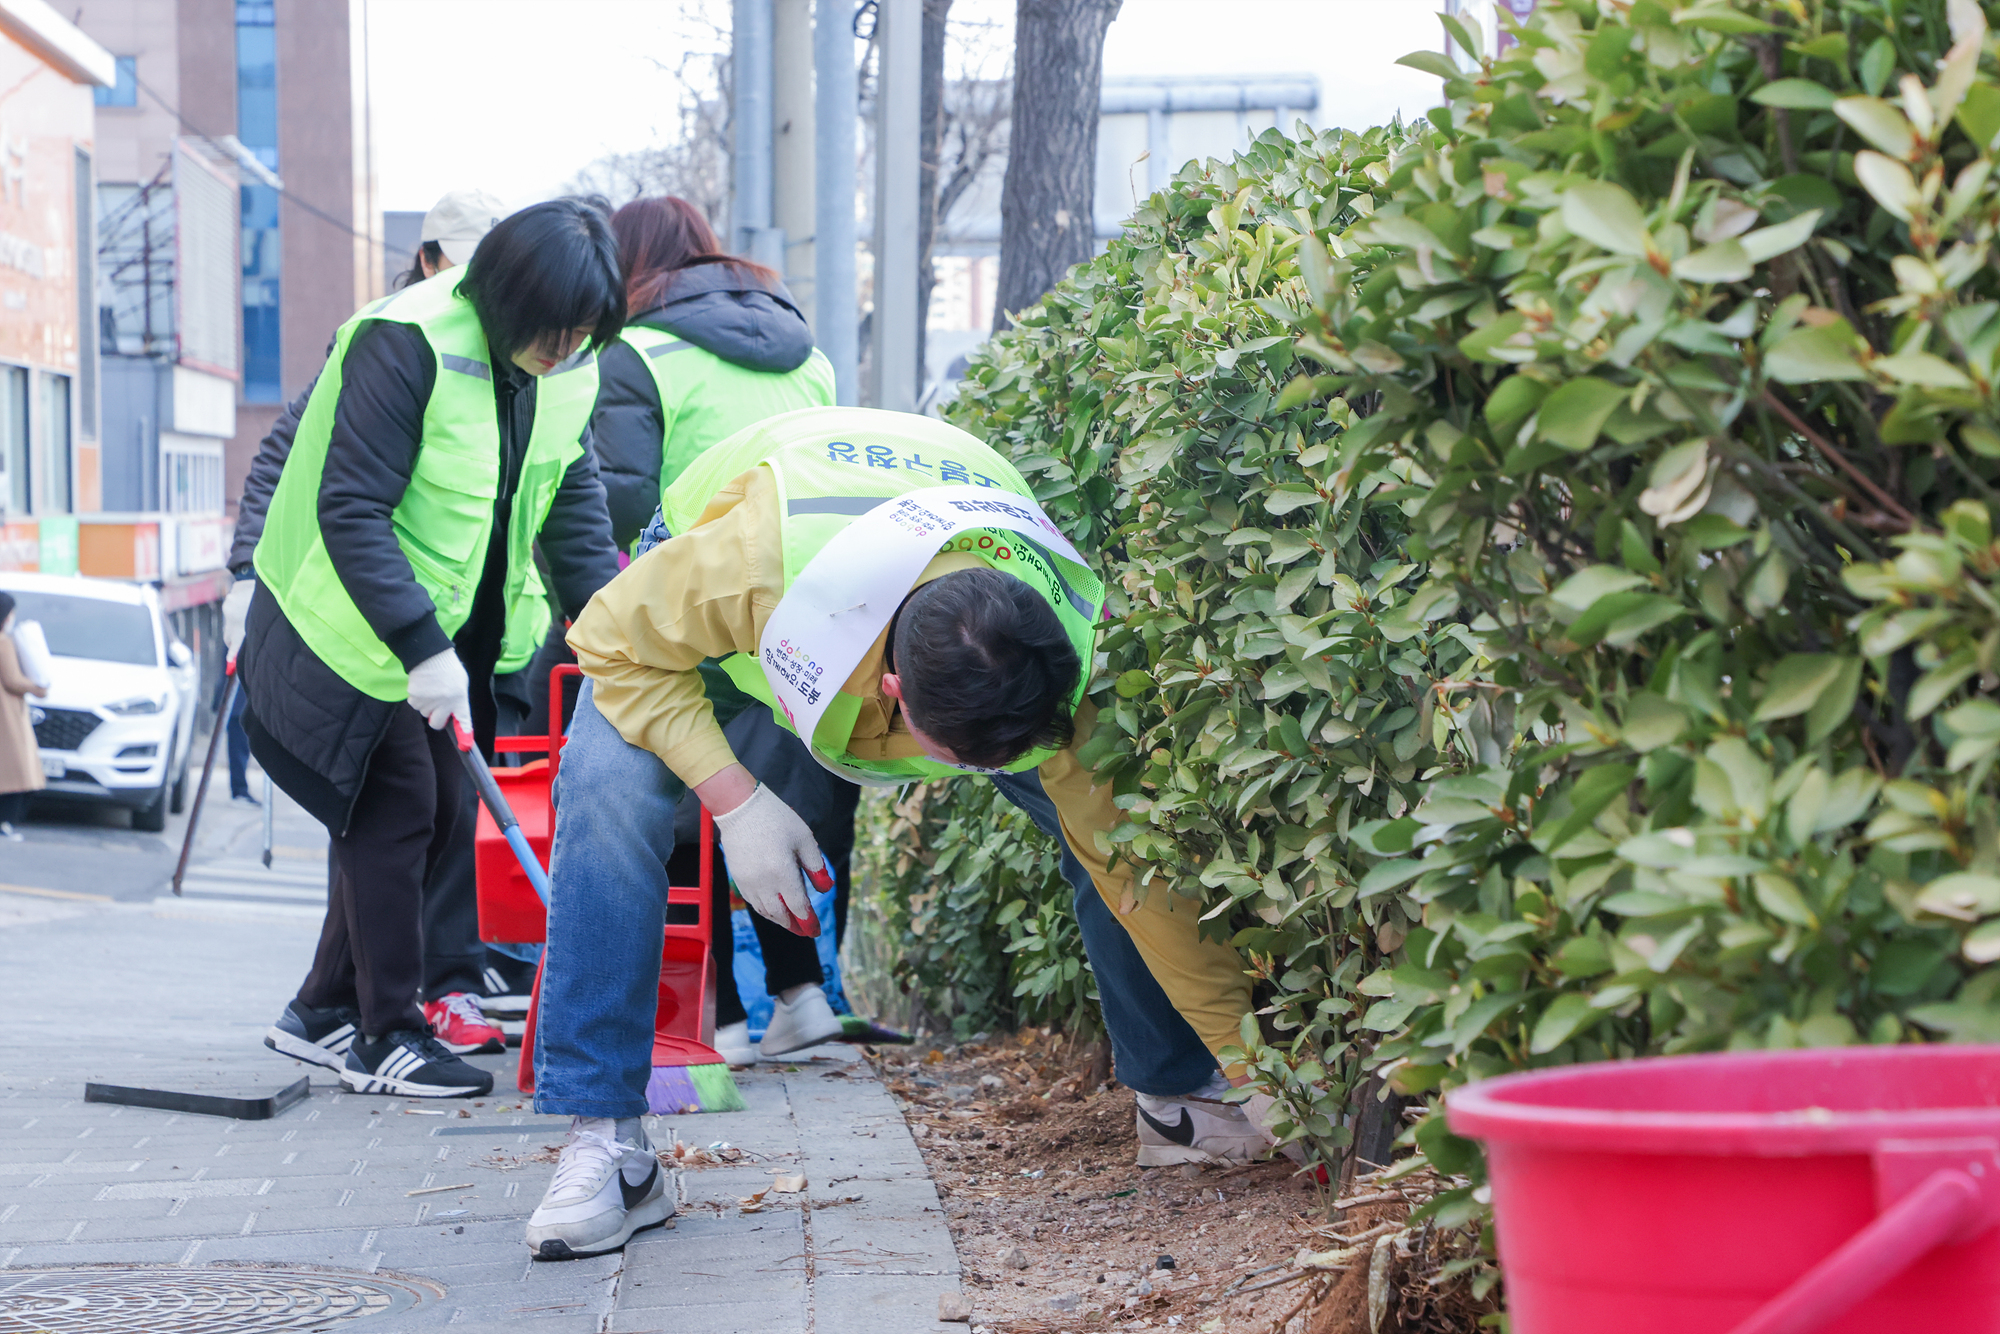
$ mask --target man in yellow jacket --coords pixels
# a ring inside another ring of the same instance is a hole
[[[1140,1163],[1241,1161],[1263,1153],[1268,1140],[1224,1094],[1214,1053],[1237,1039],[1250,988],[1235,951],[1200,934],[1197,906],[1160,891],[1136,896],[1131,867],[1111,864],[1100,838],[1123,818],[1076,753],[1095,721],[1085,691],[1104,591],[1085,561],[1047,520],[1014,467],[972,436],[928,418],[863,409],[809,408],[768,419],[711,448],[673,484],[638,559],[591,602],[568,636],[586,676],[558,780],[549,936],[536,1055],[536,1110],[577,1118],[548,1193],[528,1224],[528,1244],[540,1259],[604,1253],[673,1213],[643,1129],[673,805],[689,787],[715,815],[733,880],[754,911],[810,932],[806,879],[823,866],[807,825],[735,759],[721,726],[743,708],[765,705],[828,768],[858,783],[884,785],[967,772],[985,774],[1061,844],[1122,1081],[1139,1093]]]

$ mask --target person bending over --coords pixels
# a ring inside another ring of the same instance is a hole
[[[1241,1161],[1266,1150],[1267,1138],[1229,1103],[1213,1052],[1237,1041],[1249,985],[1233,949],[1200,936],[1197,907],[1159,891],[1138,897],[1129,866],[1112,866],[1096,840],[1124,818],[1076,753],[1095,721],[1084,691],[1104,594],[1087,565],[1042,513],[1013,466],[970,435],[925,417],[863,409],[808,408],[765,419],[707,450],[666,491],[662,515],[674,535],[635,560],[587,606],[568,636],[586,675],[557,783],[550,922],[536,1054],[536,1110],[576,1118],[548,1191],[526,1227],[529,1248],[543,1260],[603,1253],[672,1215],[672,1201],[643,1129],[675,803],[691,787],[715,815],[729,867],[745,900],[763,917],[811,931],[806,877],[823,863],[807,824],[736,760],[721,726],[756,706],[809,743],[811,760],[856,783],[882,785],[974,772],[986,775],[1060,843],[1122,1081],[1139,1093],[1140,1162]]]

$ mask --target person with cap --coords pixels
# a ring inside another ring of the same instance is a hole
[[[587,426],[597,391],[596,354],[624,322],[624,289],[606,216],[593,202],[562,198],[507,216],[481,240],[469,261],[365,307],[344,325],[305,409],[253,554],[257,581],[238,658],[252,752],[277,785],[328,828],[335,873],[313,968],[265,1038],[277,1051],[332,1068],[352,1091],[420,1097],[474,1096],[491,1090],[492,1077],[441,1045],[422,1007],[422,887],[455,837],[464,782],[452,728],[490,740],[495,710],[486,682],[504,650],[506,624],[539,548],[562,606],[574,615],[618,568]]]
[[[462,798],[464,823],[424,887],[424,1007],[441,1043],[457,1054],[504,1050],[505,1034],[482,1012],[482,1000],[510,994],[525,986],[523,964],[484,947],[478,936],[476,893],[473,870],[474,797],[468,788]],[[245,480],[228,563],[237,580],[224,603],[225,648],[232,660],[243,638],[243,619],[256,587],[253,557],[272,497],[318,376],[280,414],[261,444]],[[498,198],[482,190],[455,190],[441,197],[424,218],[411,266],[393,284],[398,291],[469,262],[483,236],[508,212]],[[510,609],[504,650],[495,677],[521,670],[549,630],[551,618],[546,591],[532,566],[519,595]],[[249,697],[239,690],[228,720],[228,751],[232,797],[248,797],[247,765],[249,746],[242,719]],[[266,1041],[275,1047],[282,1040],[273,1034]]]
[[[673,1214],[644,1128],[662,926],[676,805],[690,788],[714,815],[736,887],[756,913],[810,935],[808,886],[826,861],[808,824],[732,751],[723,725],[757,707],[804,741],[811,761],[854,783],[884,786],[969,773],[986,775],[1060,845],[1122,1083],[1138,1092],[1139,1163],[1240,1162],[1269,1151],[1271,1138],[1229,1094],[1216,1054],[1239,1041],[1251,994],[1243,962],[1229,945],[1202,936],[1199,905],[1140,885],[1107,838],[1125,818],[1080,752],[1095,725],[1087,690],[1105,592],[1088,563],[1049,521],[1014,466],[972,435],[927,417],[869,409],[811,408],[771,417],[710,448],[665,490],[664,526],[672,532],[594,597],[568,636],[586,675],[557,780],[549,923],[536,1042],[535,1110],[575,1118],[549,1187],[525,1229],[530,1251],[544,1261],[604,1253]]]

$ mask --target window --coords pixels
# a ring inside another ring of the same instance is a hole
[[[144,605],[100,599],[17,589],[11,591],[16,600],[19,619],[39,621],[52,655],[149,666],[160,664],[150,612]]]
[[[0,365],[0,511],[25,516],[29,511],[29,372],[21,367]]]
[[[115,61],[115,81],[110,87],[101,86],[94,89],[94,99],[97,106],[136,107],[137,84],[135,56],[116,56]]]
[[[281,374],[279,193],[272,187],[247,178],[241,186],[243,340],[244,344],[243,388],[246,402],[282,402]],[[273,4],[237,3],[238,138],[265,166],[278,171],[277,104],[274,8]]]
[[[43,373],[39,376],[42,390],[34,511],[38,514],[68,514],[72,507],[72,442],[71,376]]]
[[[224,508],[222,441],[163,432],[161,437],[162,507],[171,514],[220,514]]]

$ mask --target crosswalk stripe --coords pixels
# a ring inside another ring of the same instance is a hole
[[[293,888],[281,886],[255,886],[230,882],[210,882],[189,876],[183,883],[183,896],[222,898],[232,898],[325,903],[327,895],[323,886],[317,889]]]

